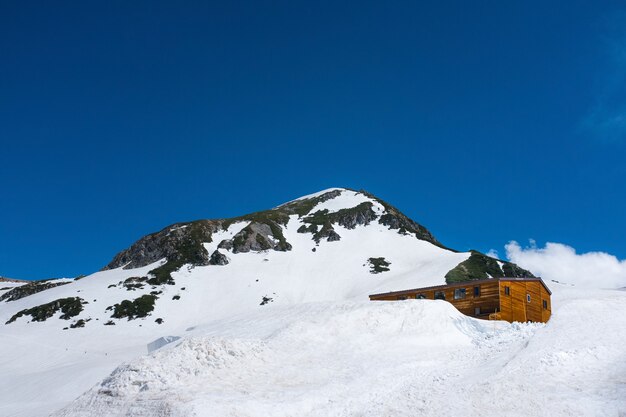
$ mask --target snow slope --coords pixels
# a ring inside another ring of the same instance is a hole
[[[554,289],[553,318],[546,326],[487,322],[466,318],[446,302],[417,300],[389,303],[367,301],[368,294],[444,283],[444,275],[471,254],[453,252],[374,222],[350,230],[334,224],[341,241],[314,243],[310,233],[297,233],[302,224],[294,214],[282,231],[292,250],[237,253],[220,249],[231,261],[225,266],[185,266],[172,274],[175,284],[129,290],[119,284],[127,278],[143,276],[166,260],[140,268],[107,270],[15,301],[0,303],[0,416],[14,417],[128,415],[243,416],[268,415],[517,415],[513,403],[494,403],[493,395],[521,398],[527,392],[535,397],[523,401],[527,415],[617,415],[624,410],[623,356],[626,292],[605,290],[582,291],[568,285]],[[16,312],[62,298],[78,296],[87,302],[81,314],[69,321],[60,319],[60,312],[44,322],[29,322],[28,315],[4,325]],[[156,290],[162,291],[150,316],[133,320],[119,319],[104,327],[113,314],[106,308],[127,299],[132,300]],[[378,215],[384,207],[364,194],[335,188],[340,195],[315,206],[332,212],[370,201]],[[203,244],[213,254],[221,240],[233,238],[248,222],[237,222],[214,234],[212,242]],[[389,273],[371,274],[367,258],[382,257],[391,262]],[[181,338],[148,355],[147,345],[166,336]],[[79,319],[87,320],[85,328],[64,329]]]
[[[150,286],[130,292],[118,283],[130,277],[145,275],[165,260],[140,268],[127,270],[121,268],[98,272],[67,285],[57,287],[14,301],[0,304],[0,323],[6,323],[16,312],[66,297],[82,297],[87,303],[80,315],[68,321],[59,319],[60,312],[44,322],[29,322],[29,316],[24,316],[9,324],[0,324],[0,416],[42,416],[65,405],[108,374],[122,361],[135,358],[145,353],[147,344],[163,336],[184,336],[187,328],[204,322],[225,319],[240,314],[258,314],[273,306],[288,306],[301,303],[353,300],[359,302],[366,301],[371,293],[442,283],[445,273],[467,258],[470,253],[456,253],[440,248],[409,234],[402,235],[376,222],[349,230],[335,224],[335,229],[341,236],[341,241],[314,243],[310,235],[296,232],[302,224],[294,214],[283,229],[284,236],[293,246],[289,252],[267,251],[236,254],[222,250],[229,258],[229,264],[224,266],[185,266],[172,274],[176,285],[160,285],[157,290],[161,291],[154,310],[148,318],[132,320],[114,320],[115,326],[103,326],[112,318],[107,308],[126,299],[132,300],[156,290]],[[365,201],[372,201],[374,211],[381,212],[382,206],[370,198],[350,190],[341,190],[340,196],[320,204],[327,210],[353,207]],[[212,243],[204,243],[208,253],[212,253],[221,240],[231,238],[247,225],[247,221],[230,224],[227,230],[214,233]],[[384,257],[391,262],[391,271],[383,274],[371,274],[366,260],[371,257]],[[88,320],[84,328],[62,330],[79,319]],[[267,305],[260,305],[264,296],[271,299]],[[156,318],[164,318],[163,324],[156,324]]]
[[[617,291],[596,291],[590,299],[589,292],[570,291],[558,301],[563,303],[552,321],[546,325],[480,321],[462,315],[445,301],[411,300],[402,302],[342,303],[309,303],[301,305],[268,308],[260,314],[247,313],[194,328],[182,341],[120,366],[106,379],[54,416],[68,416],[367,416],[619,416],[626,412],[626,355],[622,347],[626,339],[626,293]],[[597,325],[609,312],[617,318],[607,327]]]

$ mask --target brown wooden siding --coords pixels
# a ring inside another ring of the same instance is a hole
[[[539,287],[541,288],[541,297],[542,309],[541,322],[546,322],[550,319],[551,315],[551,297],[547,290],[543,286]],[[543,304],[545,300],[546,307],[544,309]]]
[[[547,322],[551,315],[551,304],[550,293],[543,282],[539,279],[513,279],[501,278],[461,283],[370,295],[370,300],[385,300],[389,301],[424,298],[433,300],[437,293],[442,293],[447,301],[454,305],[459,311],[466,315],[483,319],[496,319],[523,322],[531,321],[536,322]],[[465,297],[454,299],[455,290],[465,289]],[[480,294],[476,297],[474,291],[475,286],[480,289]]]
[[[488,319],[489,314],[496,312],[499,307],[498,286],[498,282],[494,280],[494,282],[485,282],[473,284],[470,282],[452,287],[447,288],[435,289],[414,290],[404,291],[400,294],[393,293],[370,296],[371,300],[384,300],[391,301],[395,300],[416,299],[423,295],[425,299],[435,300],[435,293],[443,292],[446,301],[451,302],[461,313],[474,317]],[[455,289],[465,289],[465,298],[459,299],[454,299]],[[474,296],[474,288],[479,287],[480,292],[480,296]],[[478,313],[475,309],[479,309]]]
[[[512,281],[500,280],[500,319],[511,322],[515,321],[522,322],[530,321],[537,322],[547,322],[551,316],[550,295],[539,281]],[[543,300],[547,301],[547,309],[543,309]],[[510,290],[507,296],[507,286]],[[527,299],[530,295],[530,301]]]

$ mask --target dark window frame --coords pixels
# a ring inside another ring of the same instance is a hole
[[[548,304],[547,300],[543,300],[543,309],[546,310],[548,309]]]
[[[480,286],[474,286],[473,291],[474,297],[480,297],[481,295],[481,290]]]
[[[434,299],[437,300],[446,300],[445,293],[444,291],[436,291],[434,294]]]
[[[504,293],[506,296],[510,296],[510,288],[509,286],[505,286],[504,289]]]
[[[466,288],[458,288],[454,289],[454,297],[453,295],[454,300],[458,300],[465,299],[467,296],[467,292]]]

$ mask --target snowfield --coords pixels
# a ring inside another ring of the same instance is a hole
[[[147,318],[114,320],[115,325],[104,326],[113,313],[106,308],[125,299],[135,299],[153,290],[150,286],[130,291],[118,284],[127,278],[145,275],[165,260],[140,268],[101,271],[77,281],[0,305],[0,417],[80,416],[472,416],[626,416],[626,291],[547,282],[552,291],[553,318],[545,325],[482,321],[464,316],[446,301],[412,300],[393,302],[369,302],[367,294],[442,284],[445,273],[469,257],[470,253],[455,253],[373,223],[350,230],[335,226],[342,240],[315,244],[310,235],[295,232],[301,224],[294,215],[284,230],[285,238],[294,246],[290,252],[266,251],[234,254],[223,250],[231,262],[224,266],[185,266],[173,274],[175,285],[162,285],[153,311]],[[16,312],[66,297],[82,297],[87,303],[80,315],[68,321],[60,319],[61,311],[44,322],[30,322],[26,316],[4,325]],[[344,189],[339,197],[320,203],[320,207],[332,211],[360,204],[370,197]],[[247,224],[241,221],[218,233],[204,246],[211,254],[222,239],[231,238]],[[372,275],[366,259],[380,256],[391,262],[390,271]],[[84,328],[63,330],[79,318],[87,321]],[[373,205],[378,214],[384,207]]]
[[[298,306],[269,308],[261,314],[246,314],[196,327],[183,340],[120,366],[108,377],[55,416],[379,416],[391,415],[424,416],[623,416],[626,411],[626,355],[623,348],[626,338],[626,293],[619,291],[595,291],[591,300],[588,291],[569,290],[567,296],[558,298],[559,311],[547,325],[480,321],[462,315],[451,305],[443,301],[411,300],[400,302],[342,303],[311,303]]]

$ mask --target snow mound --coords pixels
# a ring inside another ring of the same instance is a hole
[[[384,398],[392,393],[398,382],[414,376],[414,370],[423,373],[429,382],[440,379],[437,360],[471,360],[480,343],[509,334],[525,341],[538,326],[514,326],[479,321],[462,315],[451,304],[441,301],[411,300],[397,303],[313,303],[290,307],[269,309],[262,316],[248,314],[196,327],[191,336],[117,368],[108,378],[54,416],[232,415],[336,415],[342,402],[351,409],[361,400],[363,407],[371,406],[375,398]]]

